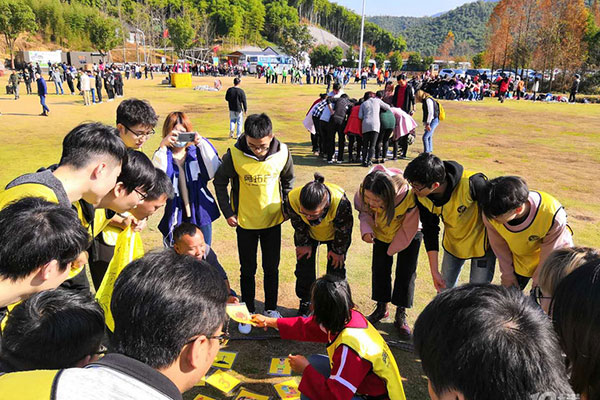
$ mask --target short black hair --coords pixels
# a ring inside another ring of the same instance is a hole
[[[333,90],[339,90],[341,89],[341,85],[337,82],[333,84],[333,87],[332,85]]]
[[[233,82],[236,87],[241,81],[241,79],[237,77],[235,78],[234,78]]]
[[[225,307],[228,296],[228,292],[224,281],[214,267],[207,263],[186,255],[179,255],[170,248],[162,251],[152,252],[126,266],[116,280],[111,303],[111,311],[116,325],[108,350],[128,356],[144,363],[155,369],[165,368],[174,362],[189,339],[197,335],[213,336],[226,319]]]
[[[378,90],[376,93],[376,97],[380,99],[382,99],[384,96],[385,92],[382,90]]]
[[[487,194],[481,203],[482,209],[487,218],[495,218],[519,207],[525,203],[529,197],[529,189],[526,183],[522,178],[515,176],[501,176],[487,182]]]
[[[58,261],[60,270],[64,271],[70,263],[74,261],[82,251],[88,247],[90,239],[87,230],[83,227],[74,210],[39,198],[30,197],[21,199],[10,204],[0,211],[0,278],[16,281],[26,277],[42,266],[54,260]]]
[[[270,118],[264,113],[259,114],[253,114],[247,117],[244,126],[245,134],[250,137],[256,139],[261,139],[272,134],[272,123]]]
[[[39,292],[15,307],[8,315],[5,328],[2,333],[2,344],[0,352],[0,360],[10,366],[15,371],[43,369],[59,369],[73,367],[82,359],[97,352],[103,339],[105,322],[103,309],[90,294],[59,289]]]
[[[62,154],[60,162],[60,166],[67,165],[80,169],[86,166],[96,156],[107,156],[112,158],[117,162],[123,164],[126,160],[127,155],[125,145],[119,136],[117,129],[97,122],[80,124],[69,132],[65,137],[62,144]]]
[[[421,360],[422,368],[429,379],[434,392],[439,396],[451,390],[460,391],[467,400],[484,399],[488,400],[527,399],[534,393],[572,394],[558,344],[549,319],[530,299],[517,289],[487,284],[468,284],[463,286],[447,290],[436,296],[420,315],[415,323],[413,339],[415,350]]]
[[[311,295],[311,299],[314,309],[313,313],[315,320],[330,332],[334,333],[338,333],[342,331],[351,318],[351,313],[354,307],[350,288],[346,280],[335,275],[327,274],[316,280],[312,286]]]
[[[435,183],[437,182],[441,184],[446,180],[446,171],[442,160],[431,153],[421,153],[416,158],[409,162],[404,171],[404,176],[407,181],[411,183],[419,183],[429,188]]]
[[[159,168],[155,168],[155,174],[153,187],[150,190],[146,191],[146,200],[150,201],[155,200],[159,198],[165,194],[169,200],[174,198],[174,190],[173,185],[167,174]]]
[[[141,188],[145,193],[154,187],[156,174],[154,165],[150,159],[143,153],[132,149],[127,149],[127,162],[123,164],[120,174],[116,182],[121,182],[128,193],[130,193],[137,188]]]
[[[585,393],[590,400],[600,398],[600,261],[594,260],[586,263],[565,277],[559,284],[553,296],[551,307],[555,330],[559,337],[559,342],[567,358],[570,374],[570,382],[575,392],[580,394]]]
[[[196,236],[197,232],[201,232],[200,227],[195,224],[188,222],[183,222],[175,227],[173,231],[173,243],[177,243],[184,236]]]
[[[318,206],[322,204],[324,199],[330,193],[327,187],[324,183],[325,179],[323,175],[318,172],[314,173],[314,180],[310,182],[303,186],[300,192],[300,204],[307,210],[311,211],[316,210]]]
[[[130,98],[121,102],[118,107],[116,113],[116,124],[121,124],[130,128],[139,124],[149,127],[155,127],[158,121],[158,116],[148,101],[135,98]]]

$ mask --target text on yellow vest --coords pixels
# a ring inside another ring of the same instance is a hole
[[[280,175],[288,160],[288,149],[286,145],[281,143],[280,151],[267,157],[264,161],[260,161],[253,157],[245,154],[234,146],[230,148],[234,168],[239,178],[239,192],[237,216],[239,226],[245,229],[265,229],[283,223],[281,184],[280,186]]]

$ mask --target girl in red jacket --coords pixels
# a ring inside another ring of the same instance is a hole
[[[253,315],[252,320],[257,326],[266,328],[271,327],[279,330],[281,338],[294,340],[326,343],[328,356],[312,355],[308,359],[301,355],[289,356],[290,364],[295,373],[303,374],[299,387],[303,399],[320,400],[345,400],[370,398],[396,400],[405,400],[401,378],[394,357],[383,338],[361,313],[355,310],[347,280],[331,275],[325,275],[313,283],[311,305],[313,309],[313,315],[309,317],[269,318],[262,315]]]
[[[358,116],[359,111],[362,100],[357,103],[354,99],[354,105],[347,110],[349,114],[344,132],[348,137],[348,143],[349,163],[360,163],[361,161],[360,157],[362,148],[362,124]],[[353,158],[353,154],[354,143],[356,143],[356,156]]]

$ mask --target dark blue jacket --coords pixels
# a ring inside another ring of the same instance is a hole
[[[37,80],[37,84],[38,96],[45,96],[47,93],[47,87],[46,82],[43,77],[41,77]]]

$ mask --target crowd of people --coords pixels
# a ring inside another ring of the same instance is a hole
[[[328,182],[322,169],[311,181],[297,185],[291,148],[274,136],[271,119],[264,113],[244,116],[248,105],[238,77],[226,95],[230,113],[230,135],[236,141],[220,156],[208,139],[198,134],[185,112],[169,112],[162,126],[160,143],[151,159],[139,150],[155,132],[159,117],[147,101],[127,98],[117,107],[115,127],[93,122],[79,124],[65,136],[57,164],[14,178],[0,194],[0,316],[3,326],[0,347],[0,394],[7,399],[37,398],[178,399],[207,373],[220,347],[228,340],[225,304],[243,302],[251,313],[254,326],[277,329],[283,339],[326,343],[328,356],[289,355],[290,367],[302,377],[299,387],[304,399],[405,399],[400,366],[376,327],[395,306],[394,325],[402,340],[413,340],[434,399],[485,399],[566,398],[600,399],[599,288],[600,251],[575,246],[564,206],[550,194],[530,189],[522,177],[502,176],[490,179],[482,172],[465,170],[460,163],[435,157],[430,139],[443,113],[437,101],[421,89],[415,91],[405,75],[398,75],[396,87],[389,79],[382,92],[367,92],[360,103],[351,101],[338,81],[310,107],[305,123],[314,130],[313,150],[330,162],[343,162],[345,135],[349,140],[349,160],[370,167],[358,188],[346,188],[342,182]],[[375,308],[366,316],[357,310],[346,275],[346,258],[351,257],[355,210],[358,214],[360,239],[371,246],[371,297]],[[212,246],[212,223],[222,216],[236,235],[241,278],[238,296]],[[278,309],[281,244],[293,239],[296,257],[297,317],[283,317]],[[424,152],[409,162],[404,171],[384,165],[392,135],[402,158],[416,125],[411,116],[418,101],[424,106]],[[407,318],[414,301],[417,264],[422,242],[425,247],[434,287],[439,293],[422,312],[412,330]],[[165,207],[158,226],[164,246],[112,269],[137,240],[149,217]],[[258,244],[264,276],[264,309],[258,314],[255,300]],[[316,277],[317,251],[325,243],[327,251],[327,275]],[[466,260],[470,260],[470,284],[456,287]],[[282,237],[282,226],[289,219],[294,239]],[[493,285],[497,260],[501,285]],[[240,323],[239,332],[248,333],[250,326]],[[351,200],[346,189],[356,192]]]

